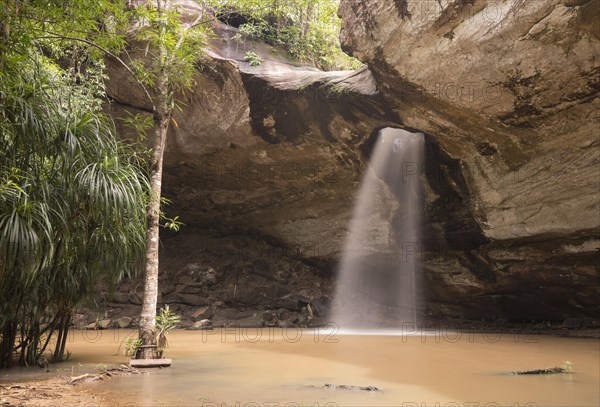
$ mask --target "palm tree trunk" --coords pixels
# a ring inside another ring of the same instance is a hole
[[[13,361],[13,355],[15,343],[17,332],[17,324],[12,321],[8,321],[4,326],[2,332],[2,338],[0,344],[0,368],[8,368],[12,367]]]
[[[58,327],[57,339],[55,349],[52,360],[55,362],[60,362],[64,360],[65,349],[71,321],[72,315],[72,311],[69,309],[63,309],[61,312],[61,316],[60,321]],[[51,335],[51,332],[48,333]]]

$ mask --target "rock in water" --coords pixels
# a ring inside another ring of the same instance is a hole
[[[336,390],[337,389],[355,391],[365,391],[369,392],[376,391],[380,391],[377,387],[373,386],[360,386],[340,385],[330,384],[326,384],[322,387],[326,389]]]
[[[212,322],[211,320],[207,319],[203,319],[203,320],[195,322],[191,327],[187,328],[189,330],[209,330],[213,329]]]

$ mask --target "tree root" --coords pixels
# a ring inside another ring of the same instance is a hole
[[[69,384],[74,385],[81,382],[88,382],[108,379],[109,381],[112,377],[120,375],[124,375],[141,374],[138,370],[129,366],[123,364],[118,367],[103,370],[102,372],[95,374],[86,373],[79,376],[71,377],[68,379]]]

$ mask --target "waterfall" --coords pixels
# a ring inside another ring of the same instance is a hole
[[[399,129],[385,128],[380,131],[370,159],[369,167],[362,181],[355,204],[348,234],[345,240],[338,274],[331,321],[343,329],[401,328],[405,323],[417,324],[418,291],[420,270],[420,236],[422,193],[421,172],[424,148],[424,135]],[[391,210],[394,214],[393,219],[385,218],[385,201],[399,205]]]

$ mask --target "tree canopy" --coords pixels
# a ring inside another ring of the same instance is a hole
[[[215,16],[222,19],[237,13],[243,21],[239,26],[239,38],[260,38],[274,45],[281,45],[296,59],[326,69],[357,67],[358,63],[341,52],[337,38],[340,22],[336,14],[338,0],[206,0],[203,5],[212,7],[213,15],[182,16],[177,4],[168,0],[136,1],[114,0],[82,1],[42,0],[0,0],[0,220],[0,367],[10,366],[16,354],[21,365],[37,363],[53,340],[54,350],[50,359],[63,360],[71,316],[77,307],[94,299],[97,286],[103,282],[113,287],[124,275],[130,275],[145,266],[145,290],[140,323],[140,336],[146,349],[156,345],[155,327],[158,274],[158,246],[163,158],[167,134],[177,102],[174,95],[193,86],[197,63],[209,28],[207,24]],[[119,140],[110,117],[105,114],[105,59],[109,55],[125,67],[144,92],[152,106],[152,154],[143,158],[135,147]],[[177,220],[168,220],[167,225],[178,227]]]
[[[103,113],[104,77],[100,48],[116,49],[122,45],[122,36],[99,26],[113,23],[115,18],[102,21],[116,5],[112,2],[2,2],[2,34],[0,42],[0,137],[2,145],[0,152],[0,340],[0,366],[11,366],[15,351],[21,364],[37,363],[53,340],[54,348],[50,359],[60,360],[64,357],[66,336],[75,307],[94,300],[96,286],[102,282],[112,285],[140,267],[144,252],[145,208],[148,191],[143,164],[135,150],[117,139],[112,121]],[[90,46],[81,40],[97,42],[98,46]]]
[[[341,19],[336,15],[340,0],[207,0],[207,4],[213,7],[215,14],[220,20],[239,27],[238,38],[244,40],[261,39],[274,46],[281,46],[294,58],[301,62],[309,63],[324,70],[349,69],[356,69],[362,65],[359,61],[345,54],[340,47],[339,35],[341,26]]]

